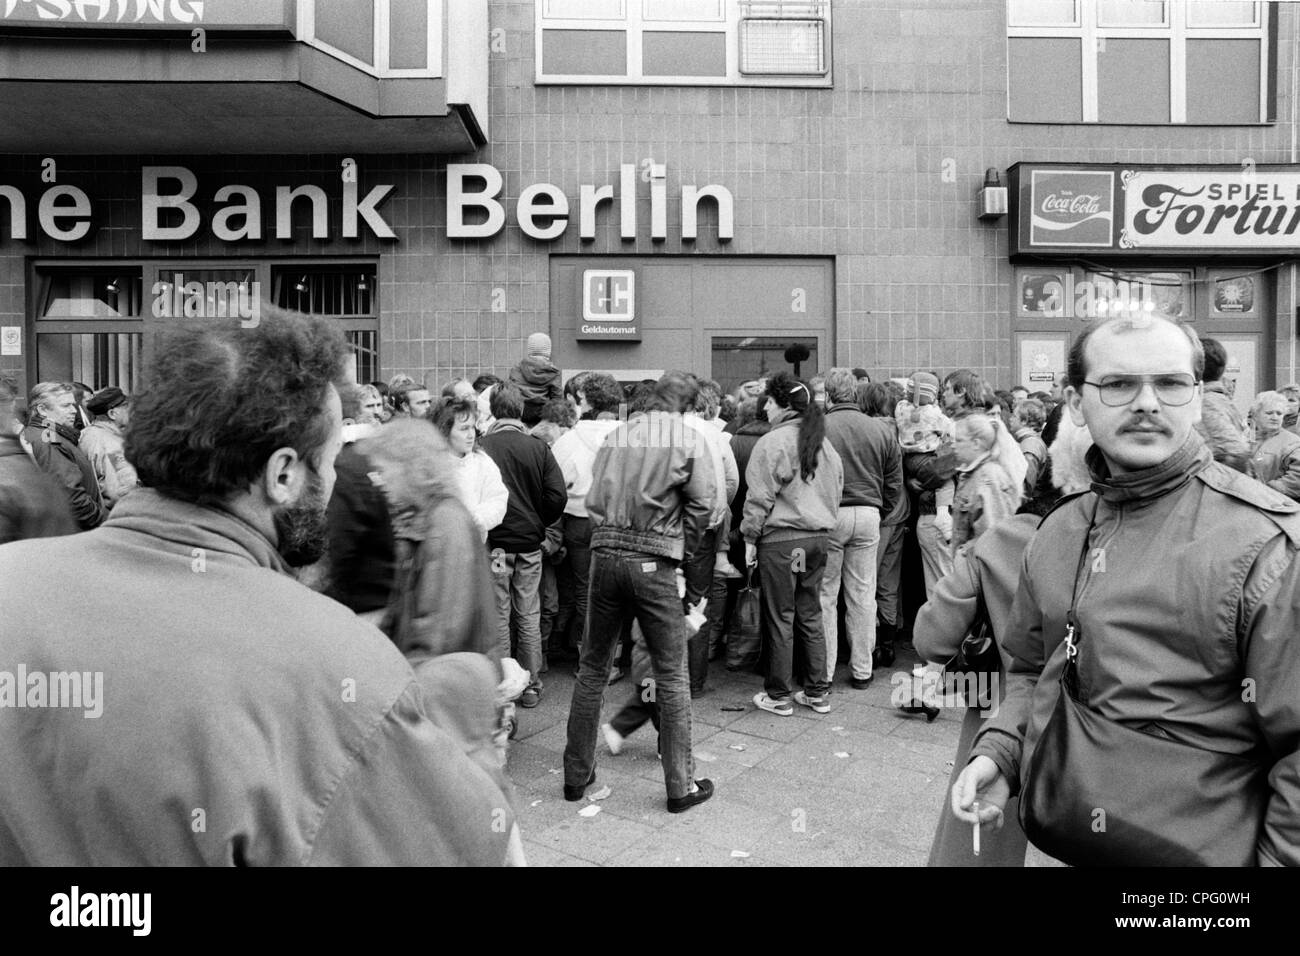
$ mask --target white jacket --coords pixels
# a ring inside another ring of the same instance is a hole
[[[597,451],[608,434],[620,425],[617,419],[580,420],[554,443],[552,451],[562,471],[566,485],[568,498],[564,513],[577,517],[588,517],[585,499],[592,483],[592,471]]]
[[[509,493],[502,479],[498,466],[485,452],[476,449],[462,457],[451,455],[456,467],[457,482],[462,500],[473,517],[482,539],[486,541],[488,532],[503,521],[507,509]]]

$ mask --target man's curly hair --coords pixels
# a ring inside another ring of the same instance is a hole
[[[175,330],[162,337],[144,388],[133,400],[132,419],[125,443],[126,458],[136,467],[141,483],[174,498],[200,503],[215,503],[247,489],[257,479],[274,450],[290,446],[315,469],[333,427],[324,407],[329,387],[345,385],[345,360],[350,348],[339,331],[327,322],[262,304],[259,324],[251,329],[216,322],[212,328]]]

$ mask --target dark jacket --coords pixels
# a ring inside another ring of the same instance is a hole
[[[918,657],[941,664],[950,660],[975,623],[978,597],[982,594],[995,638],[1005,634],[1019,580],[1024,551],[1039,525],[1039,516],[1021,513],[982,534],[970,551],[957,555],[953,570],[939,580],[928,602],[918,611],[913,628],[913,641]],[[1005,808],[1003,829],[984,833],[985,843],[979,857],[973,855],[970,827],[956,819],[950,808],[949,792],[968,762],[972,742],[992,710],[969,702],[961,728],[948,788],[944,790],[939,820],[930,854],[928,866],[1024,866],[1027,840],[1017,817],[1018,803],[1014,796]],[[1005,684],[1000,672],[995,689],[1000,697]]]
[[[271,540],[233,513],[168,499],[150,488],[138,488],[120,502],[103,528],[83,534],[9,544],[0,549],[0,607],[7,659],[45,671],[99,674],[98,720],[75,707],[6,708],[0,724],[0,865],[496,865],[505,861],[514,815],[505,793],[430,716],[418,677],[388,639],[342,606],[294,581]]]
[[[335,461],[336,481],[328,507],[329,533],[329,583],[325,593],[359,614],[382,609],[388,605],[392,593],[395,568],[395,545],[390,516],[383,492],[370,477],[373,467],[355,443],[345,446]]]
[[[892,512],[903,485],[901,450],[894,431],[880,419],[871,418],[862,412],[856,403],[837,403],[828,408],[825,419],[826,437],[839,454],[844,471],[844,483],[840,507],[870,506],[878,508],[883,519]]]
[[[935,452],[913,452],[902,455],[905,478],[916,481],[921,490],[916,495],[916,506],[912,512],[918,516],[935,515],[935,490],[953,482],[956,474],[957,463],[950,444],[946,444]]]
[[[519,388],[526,402],[521,420],[530,427],[540,421],[540,412],[546,403],[563,397],[560,370],[547,359],[527,355],[508,372],[508,380]]]
[[[22,447],[17,435],[0,435],[0,544],[25,539],[75,533],[79,529],[72,517],[67,496],[55,481],[37,467]]]
[[[748,487],[745,475],[749,460],[759,439],[771,429],[771,424],[766,421],[754,420],[736,430],[731,441],[731,448],[734,455],[739,473],[739,484],[731,505],[733,529],[738,529],[743,518],[744,503]]]
[[[548,527],[562,515],[567,499],[567,491],[562,472],[549,446],[541,439],[527,434],[519,420],[498,420],[481,440],[480,446],[496,463],[510,495],[505,519],[488,533],[488,549],[500,549],[509,554],[529,553],[540,549]]]
[[[687,555],[695,555],[702,535],[709,525],[716,501],[716,475],[706,443],[693,427],[687,425],[680,414],[655,411],[634,415],[608,434],[597,453],[592,472],[592,482],[586,501],[592,528],[591,549],[618,549],[680,561]]]
[[[76,432],[64,426],[50,424],[35,415],[31,422],[22,432],[22,436],[30,446],[37,465],[54,477],[65,490],[69,499],[73,516],[81,530],[90,530],[100,525],[109,513],[103,502],[93,465],[85,453],[80,449]]]
[[[1008,662],[1005,697],[998,714],[984,722],[970,753],[992,758],[1015,792],[1023,785],[1034,751],[1056,703],[1065,657],[1066,614],[1077,592],[1078,670],[1089,708],[1108,720],[1205,750],[1255,757],[1268,771],[1272,795],[1257,833],[1257,863],[1300,866],[1300,713],[1295,704],[1300,678],[1300,615],[1295,596],[1300,589],[1300,509],[1294,501],[1213,460],[1210,451],[1196,435],[1160,466],[1114,477],[1095,446],[1088,454],[1094,491],[1069,499],[1046,517],[1026,551],[1006,633],[998,636]],[[1152,768],[1176,780],[1177,768]]]

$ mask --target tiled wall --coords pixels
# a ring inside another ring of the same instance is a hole
[[[1002,0],[838,0],[834,14],[834,89],[815,90],[534,86],[533,0],[491,0],[490,146],[452,161],[490,163],[503,172],[509,214],[505,231],[489,241],[448,240],[443,207],[447,156],[358,156],[363,192],[376,181],[397,184],[383,214],[399,233],[399,242],[266,241],[232,249],[210,240],[167,249],[138,239],[138,168],[148,157],[66,158],[59,175],[88,189],[104,224],[93,241],[70,252],[86,256],[379,254],[384,373],[405,371],[437,381],[485,370],[501,372],[518,359],[527,333],[548,327],[549,253],[834,255],[836,259],[836,362],[882,374],[968,366],[1010,385],[1012,278],[1005,221],[980,222],[974,205],[985,169],[1021,161],[1188,163],[1288,162],[1292,157],[1293,46],[1299,12],[1284,4],[1280,15],[1278,123],[1269,127],[1155,128],[1007,124],[1004,15]],[[668,240],[650,241],[648,188],[639,182],[637,240],[620,241],[617,217],[603,206],[595,242],[580,242],[575,220],[560,239],[543,244],[524,237],[513,222],[513,201],[528,184],[545,181],[561,186],[575,208],[580,183],[617,184],[619,165],[647,160],[668,165]],[[338,156],[160,158],[193,166],[205,182],[253,182],[269,197],[271,185],[320,182],[337,201]],[[708,214],[696,243],[680,241],[678,195],[681,184],[724,184],[735,196],[735,239],[718,244]],[[26,257],[70,253],[49,241],[26,246],[0,239],[0,324],[23,324]],[[38,157],[0,157],[0,178],[39,196]],[[1287,269],[1279,283],[1278,376],[1288,379],[1291,350]],[[0,370],[20,371],[22,361],[5,357]]]

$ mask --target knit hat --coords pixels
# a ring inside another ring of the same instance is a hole
[[[526,355],[529,357],[538,357],[548,359],[551,357],[551,353],[552,345],[550,337],[544,333],[538,332],[530,335],[527,340],[527,348]]]
[[[927,404],[922,401],[922,396],[928,395],[931,401],[937,401],[939,393],[939,379],[934,375],[927,372],[918,371],[913,375],[911,381],[915,404]]]
[[[108,386],[85,401],[85,409],[93,415],[103,415],[112,409],[124,404],[128,399],[122,390],[115,386]]]

